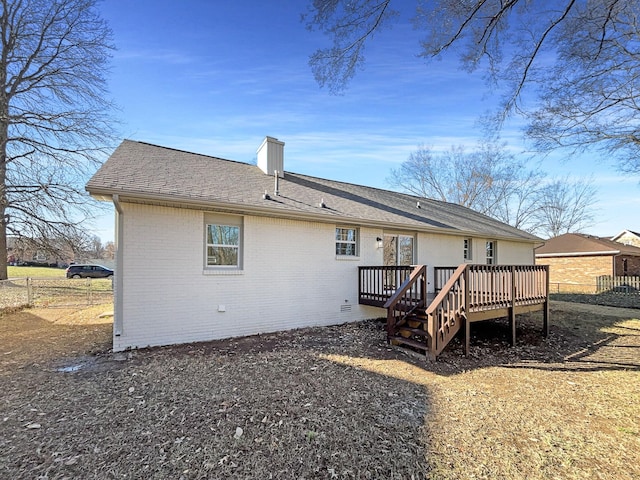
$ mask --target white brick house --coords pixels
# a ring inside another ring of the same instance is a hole
[[[534,249],[541,239],[461,206],[378,189],[295,174],[284,171],[283,143],[267,136],[258,152],[258,166],[131,141],[124,141],[87,184],[87,190],[97,199],[113,202],[116,210],[116,268],[115,287],[114,350],[209,340],[317,325],[328,325],[384,316],[383,309],[358,304],[358,267],[395,263],[451,266],[466,262],[533,265]]]

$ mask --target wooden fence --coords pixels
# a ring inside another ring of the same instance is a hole
[[[598,276],[596,280],[596,292],[599,293],[607,292],[625,294],[640,294],[640,276],[613,276],[606,275],[602,276]]]

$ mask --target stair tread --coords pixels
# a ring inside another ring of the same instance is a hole
[[[397,327],[397,330],[402,331],[406,331],[412,333],[412,334],[427,337],[429,337],[429,334],[427,330],[422,329],[414,327],[410,327],[402,325]]]
[[[407,302],[400,302],[395,305],[394,309],[399,311],[403,311],[405,312],[410,311],[416,308],[420,308],[422,306],[421,303]]]
[[[424,323],[427,323],[429,319],[425,316],[412,314],[405,317],[404,316],[404,320],[409,321]]]
[[[389,339],[390,342],[394,341],[400,343],[416,348],[426,351],[428,350],[428,346],[426,342],[420,342],[416,340],[410,338],[406,338],[401,336],[390,336]]]

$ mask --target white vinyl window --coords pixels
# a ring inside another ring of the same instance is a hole
[[[486,264],[493,265],[497,264],[497,241],[486,241]]]
[[[471,261],[472,259],[472,239],[470,238],[464,238],[463,243],[463,257],[465,261]]]
[[[205,220],[205,267],[212,268],[234,268],[239,269],[241,266],[241,243],[242,237],[241,218],[231,217],[227,218],[223,216],[208,216]]]
[[[336,255],[341,256],[358,256],[358,229],[353,227],[336,227],[335,240],[336,240],[335,247]]]

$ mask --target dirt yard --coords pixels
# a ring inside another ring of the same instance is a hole
[[[540,315],[526,316],[519,320],[518,347],[509,347],[510,331],[507,322],[485,322],[472,326],[472,355],[464,359],[461,342],[455,341],[434,364],[386,346],[382,323],[371,322],[116,354],[110,353],[111,317],[99,316],[111,308],[106,304],[77,312],[59,309],[34,309],[0,316],[0,478],[23,479],[170,479],[638,479],[640,470],[640,310],[552,302],[550,337],[542,339]]]

